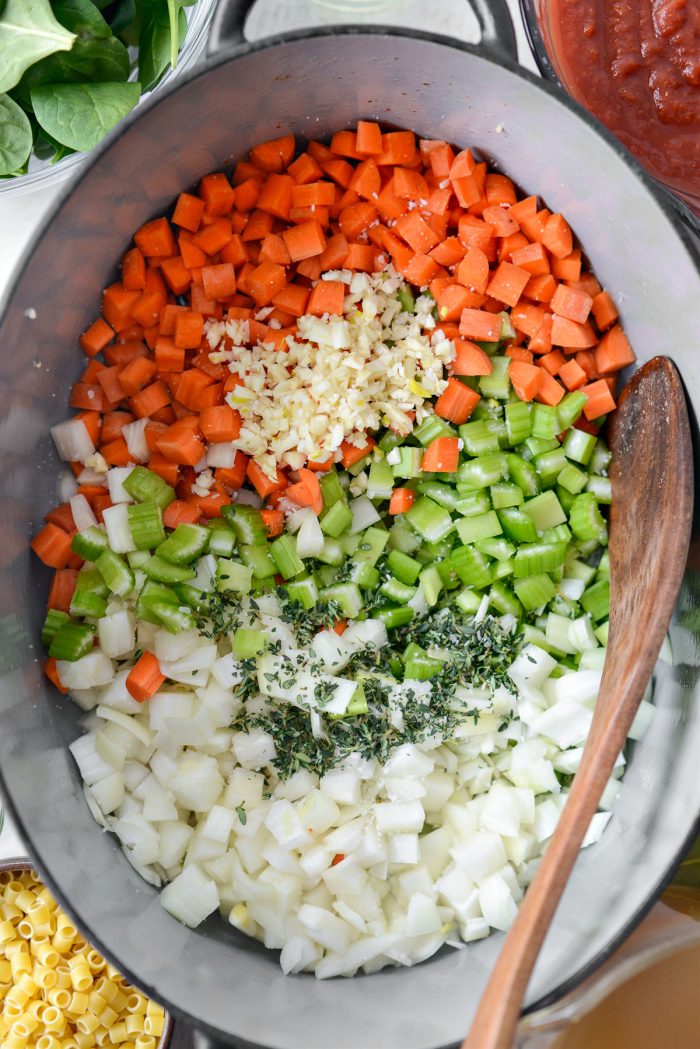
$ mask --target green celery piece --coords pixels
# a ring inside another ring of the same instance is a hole
[[[550,577],[546,573],[522,578],[515,579],[513,584],[515,593],[527,612],[545,606],[555,596],[556,588]]]
[[[479,489],[465,492],[459,496],[455,507],[456,511],[464,517],[468,518],[481,515],[486,513],[492,508],[491,499],[485,489]]]
[[[406,605],[399,606],[387,606],[374,609],[372,618],[376,618],[383,622],[387,629],[395,629],[408,624],[412,619],[414,615],[413,609]]]
[[[310,576],[300,580],[294,580],[286,584],[286,590],[290,600],[297,602],[304,608],[309,609],[314,607],[319,598],[319,591],[314,578]]]
[[[186,581],[194,577],[196,573],[194,568],[188,565],[175,565],[163,559],[158,555],[154,553],[142,568],[148,579],[167,584]]]
[[[607,647],[608,643],[609,629],[609,623],[606,619],[593,631],[596,638],[602,646]]]
[[[524,498],[522,491],[516,484],[509,482],[500,482],[490,488],[490,492],[493,508],[497,510],[507,507],[522,505]]]
[[[558,419],[559,433],[567,430],[580,416],[587,402],[587,395],[579,391],[577,392],[570,392],[565,395],[556,407]]]
[[[335,584],[338,580],[339,570],[336,566],[324,564],[314,570],[313,576],[318,588],[321,588]]]
[[[535,542],[537,538],[537,528],[531,517],[520,507],[510,507],[501,509],[497,512],[503,531],[507,537],[517,543]]]
[[[572,622],[569,617],[550,611],[546,618],[545,635],[549,643],[561,651],[567,654],[574,654],[576,650],[569,639],[569,628]]]
[[[562,469],[557,478],[557,483],[568,491],[572,495],[576,495],[584,489],[588,481],[588,475],[578,467],[567,461],[567,465]]]
[[[54,659],[75,662],[92,651],[95,631],[94,626],[84,623],[76,623],[69,620],[60,626],[52,638],[48,655]]]
[[[278,570],[277,565],[271,554],[269,544],[255,545],[239,544],[238,551],[242,563],[251,568],[254,580],[260,580],[270,578],[276,575]]]
[[[455,549],[449,559],[449,565],[463,583],[476,589],[483,589],[492,582],[493,575],[486,556],[473,546],[462,546]]]
[[[371,499],[386,499],[390,498],[394,484],[394,474],[391,465],[384,459],[375,459],[371,464],[368,477],[366,493],[367,497]]]
[[[424,568],[421,573],[419,583],[420,588],[429,606],[432,607],[437,603],[439,596],[443,588],[443,582],[439,572],[434,565],[429,565]]]
[[[556,448],[546,452],[541,453],[535,456],[533,462],[539,476],[541,484],[543,488],[552,488],[557,481],[559,475],[562,471],[568,465],[566,457],[561,447],[557,446]]]
[[[568,578],[581,580],[586,586],[594,579],[596,572],[595,568],[573,557],[567,557],[565,564],[565,577]]]
[[[165,561],[175,565],[186,565],[197,559],[206,550],[209,540],[209,533],[207,529],[195,524],[184,523],[178,525],[172,533],[156,549],[156,554]]]
[[[217,563],[215,576],[216,587],[220,592],[231,591],[243,593],[249,593],[252,585],[252,568],[230,559],[221,558]]]
[[[236,539],[235,532],[221,518],[214,518],[208,525],[209,534],[207,550],[213,555],[219,557],[230,557],[236,545]]]
[[[371,526],[361,535],[361,541],[356,550],[354,556],[355,563],[365,563],[374,566],[377,562],[389,540],[389,533],[382,529]]]
[[[467,461],[460,466],[457,477],[459,485],[468,485],[473,489],[481,489],[489,487],[508,477],[508,463],[507,456],[500,451],[487,453]]]
[[[232,654],[236,659],[245,660],[255,657],[267,649],[269,640],[266,630],[239,627],[235,632],[231,641]]]
[[[221,511],[222,515],[230,524],[235,532],[238,543],[251,546],[267,544],[267,532],[260,511],[247,505],[228,505],[223,507]]]
[[[270,544],[270,553],[280,573],[286,581],[304,572],[304,563],[296,551],[296,542],[293,536],[284,533]]]
[[[502,534],[502,528],[496,512],[492,510],[485,514],[461,519],[457,522],[456,529],[463,544],[473,543],[479,540],[491,538]]]
[[[455,604],[466,614],[469,615],[476,613],[481,605],[482,595],[470,587],[467,587],[454,597]]]
[[[359,533],[351,534],[345,533],[336,539],[346,557],[352,556],[355,552],[360,543],[361,537]],[[406,532],[410,534],[412,539],[416,539],[407,527]]]
[[[343,583],[323,588],[320,592],[320,597],[324,600],[331,601],[336,601],[340,606],[345,617],[349,619],[356,619],[363,606],[362,596],[358,586],[354,583]]]
[[[158,623],[171,633],[176,634],[186,630],[192,630],[196,625],[196,619],[190,610],[179,605],[174,605],[169,601],[154,601],[151,610]]]
[[[524,442],[522,453],[529,460],[533,459],[537,456],[546,452],[551,451],[560,447],[559,441],[555,438],[544,439],[540,437],[531,436]]]
[[[329,471],[320,475],[319,480],[324,509],[326,511],[336,503],[345,501],[345,493],[341,484],[336,468],[332,467]]]
[[[393,474],[395,478],[411,479],[421,475],[421,467],[423,455],[422,449],[417,447],[404,445],[398,449],[400,456],[399,462],[393,466]]]
[[[127,505],[127,513],[129,528],[138,551],[149,551],[153,550],[166,540],[166,535],[163,524],[161,507],[155,502],[151,500]]]
[[[498,561],[507,561],[514,556],[516,549],[514,545],[502,537],[493,537],[480,540],[475,543],[476,548],[489,557],[493,558]]]
[[[523,616],[523,608],[520,602],[513,592],[502,581],[495,581],[492,585],[489,591],[489,601],[490,605],[503,614],[510,614],[519,619]]]
[[[532,409],[532,436],[547,439],[555,438],[560,431],[559,421],[556,408],[549,405],[534,403]]]
[[[180,598],[174,589],[152,580],[147,580],[140,592],[136,602],[135,611],[137,620],[144,620],[152,624],[161,625],[161,620],[153,610],[156,606],[161,606],[169,602],[176,610],[180,603]]]
[[[564,511],[569,515],[575,499],[575,494],[571,492],[561,484],[557,483],[554,490]]]
[[[44,645],[48,647],[59,629],[65,623],[69,622],[70,618],[67,613],[57,609],[48,609],[41,632],[41,640]]]
[[[391,603],[405,604],[415,596],[417,588],[401,582],[393,576],[379,586],[380,591]]]
[[[612,455],[602,439],[598,438],[588,464],[591,474],[602,474],[606,472],[611,462]]]
[[[536,496],[540,489],[539,480],[535,466],[516,453],[507,453],[505,457],[507,474],[512,482],[518,486],[526,497]]]
[[[429,414],[420,424],[413,429],[411,436],[420,442],[425,449],[432,441],[438,437],[452,437],[457,436],[455,429],[437,415],[433,414]]]
[[[402,519],[395,521],[389,531],[389,541],[388,546],[390,550],[396,550],[409,555],[415,552],[421,544],[421,539],[405,521]],[[359,540],[359,536],[353,537]]]
[[[448,511],[432,500],[422,495],[406,513],[404,517],[416,533],[429,542],[435,542],[443,538],[451,532],[454,526],[452,519]]]
[[[376,590],[379,585],[381,577],[379,571],[375,567],[368,563],[355,563],[351,566],[350,573],[350,581],[365,589]]]
[[[603,544],[607,542],[607,527],[598,509],[598,505],[595,496],[592,492],[584,492],[576,496],[570,512],[569,522],[574,535],[580,540],[594,540]]]
[[[492,564],[492,569],[494,580],[502,579],[513,575],[514,570],[513,563],[513,558],[501,561],[497,561]]]
[[[415,297],[412,288],[406,284],[401,284],[397,293],[397,297],[400,303],[402,312],[415,313]]]
[[[597,576],[604,576],[609,578],[610,573],[609,556],[609,552],[606,548],[601,556],[597,566]]]
[[[333,538],[337,538],[348,529],[352,521],[352,513],[348,506],[342,501],[338,500],[326,510],[320,520],[321,529],[327,535]]]
[[[576,428],[570,428],[566,434],[563,445],[564,451],[567,458],[584,466],[587,466],[593,454],[596,443],[596,439],[594,436]]]
[[[459,427],[459,434],[463,441],[466,452],[471,456],[476,456],[498,450],[506,444],[508,440],[506,426],[503,420],[489,417],[471,421]]]
[[[588,479],[586,487],[586,491],[592,493],[598,503],[609,504],[612,502],[612,485],[609,478],[597,475],[591,475]]]
[[[162,509],[168,506],[176,497],[174,489],[169,485],[157,474],[142,466],[136,466],[123,481],[123,487],[136,502],[153,502]]]
[[[407,554],[397,549],[391,549],[387,558],[387,564],[394,577],[401,582],[406,585],[412,586],[417,580],[422,569],[421,564]]]
[[[457,589],[462,583],[454,569],[453,570],[449,557],[445,559],[435,562],[434,566],[438,572],[444,588],[447,590]]]
[[[417,680],[427,680],[440,673],[444,666],[444,660],[428,656],[424,649],[412,642],[407,647],[403,654],[404,668],[404,679]]]
[[[601,579],[586,589],[581,598],[581,604],[585,611],[597,622],[608,618],[610,606],[610,584],[608,579]]]
[[[449,536],[442,540],[435,543],[424,542],[415,552],[415,560],[419,561],[422,566],[424,566],[438,560],[448,557],[452,549],[452,543],[453,533]]]
[[[530,436],[531,430],[531,404],[515,401],[505,405],[505,420],[507,437],[510,444],[515,445],[519,444]]]
[[[493,368],[489,375],[480,377],[479,384],[480,391],[483,397],[492,398],[503,401],[508,400],[511,389],[509,375],[510,357],[492,356],[491,361]]]
[[[80,532],[76,532],[71,541],[71,550],[84,560],[94,562],[104,550],[108,548],[108,539],[105,531],[97,526],[91,526]]]
[[[110,591],[118,596],[124,597],[129,595],[133,590],[135,585],[134,573],[124,559],[110,549],[105,549],[99,556],[94,564],[102,576]]]
[[[386,430],[382,436],[378,443],[378,448],[386,454],[403,443],[404,438],[399,434],[390,430]]]
[[[458,500],[458,496],[454,488],[446,484],[435,481],[423,481],[418,484],[418,492],[431,498],[440,505],[451,511],[455,509]]]
[[[550,489],[530,499],[527,499],[523,505],[522,509],[533,521],[538,531],[541,532],[566,522],[567,518],[555,493]]]
[[[563,542],[538,542],[520,545],[514,557],[514,575],[519,578],[542,574],[557,568],[564,563],[568,544]]]
[[[322,548],[316,556],[318,560],[327,565],[338,567],[345,561],[346,557],[343,547],[339,541],[325,536]]]

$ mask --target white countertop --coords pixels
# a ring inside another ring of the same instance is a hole
[[[347,13],[352,7],[353,0],[334,0],[334,6],[346,9],[345,17],[340,12],[313,0],[259,0],[249,22],[252,37],[260,36],[265,25],[274,26],[277,32],[323,23],[362,21],[397,24],[474,41],[478,38],[477,24],[465,0],[431,0],[429,5],[423,0],[387,0],[374,12],[362,17],[352,17]],[[0,299],[11,279],[14,269],[38,227],[60,193],[67,184],[65,179],[50,189],[20,194],[0,195]],[[3,829],[0,833],[0,860],[23,855],[25,851],[16,829],[6,815]],[[518,0],[507,0],[515,22],[520,60],[528,69],[535,70],[519,15]],[[361,7],[363,0],[356,0]]]

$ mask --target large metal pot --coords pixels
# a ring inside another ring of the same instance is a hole
[[[48,579],[27,549],[27,538],[55,499],[58,471],[47,428],[66,416],[67,388],[83,366],[76,337],[94,318],[99,294],[138,225],[162,211],[182,188],[244,154],[250,144],[287,131],[320,138],[363,117],[379,119],[476,148],[526,189],[568,216],[601,280],[620,304],[625,326],[641,360],[667,352],[682,370],[692,410],[700,407],[699,303],[700,272],[686,233],[629,156],[585,113],[503,57],[513,46],[504,3],[476,4],[490,57],[469,46],[415,32],[350,28],[310,32],[233,48],[247,3],[223,4],[214,31],[215,52],[203,68],[124,122],[60,200],[21,267],[0,324],[1,568],[2,678],[0,682],[0,763],[8,804],[41,872],[90,939],[138,984],[217,1042],[278,1049],[433,1049],[453,1044],[463,1036],[502,940],[498,935],[459,951],[448,949],[414,969],[320,983],[309,977],[283,977],[274,955],[215,918],[191,932],[161,910],[157,893],[130,868],[114,840],[100,831],[89,813],[66,744],[78,733],[78,711],[46,685],[40,671],[38,636]],[[693,611],[699,587],[689,567],[672,630],[675,666],[660,664],[656,691],[657,715],[644,741],[634,746],[613,818],[601,842],[581,855],[531,983],[527,1005],[551,999],[578,980],[610,952],[655,898],[693,830],[700,807],[700,700],[697,696],[699,619]]]

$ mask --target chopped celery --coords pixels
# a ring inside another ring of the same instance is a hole
[[[455,603],[465,614],[470,615],[476,613],[481,605],[482,595],[468,586],[455,596]]]
[[[595,636],[602,646],[607,647],[609,634],[609,622],[605,619],[594,631]]]
[[[165,541],[156,548],[156,554],[165,561],[175,565],[186,565],[197,559],[206,549],[209,539],[208,529],[198,525],[184,523],[178,525]]]
[[[489,591],[489,604],[503,614],[510,614],[518,618],[522,617],[523,611],[521,603],[509,587],[500,581],[494,582]]]
[[[592,474],[601,474],[607,471],[611,461],[612,455],[602,439],[597,438],[594,449],[588,464]]]
[[[411,313],[415,313],[415,297],[412,289],[408,284],[403,284],[398,288],[397,296],[403,312]]]
[[[221,558],[217,563],[215,577],[217,589],[222,592],[229,591],[234,591],[247,594],[251,589],[253,572],[252,568],[230,559]]]
[[[326,510],[320,520],[320,525],[323,532],[327,535],[333,538],[338,538],[341,534],[347,530],[352,522],[352,512],[346,504],[342,501],[338,500]]]
[[[134,543],[139,551],[153,550],[167,538],[163,524],[161,507],[153,500],[127,505],[127,515],[128,523]]]
[[[509,376],[510,357],[492,356],[491,361],[493,368],[489,375],[480,377],[479,383],[480,391],[484,397],[500,400],[508,400],[511,388]]]
[[[491,583],[493,579],[492,572],[486,557],[482,552],[471,546],[462,546],[454,550],[450,557],[449,562],[451,568],[457,575],[462,582],[477,589],[483,589]]]
[[[472,491],[468,491],[458,497],[455,508],[458,513],[465,517],[472,517],[481,515],[491,510],[491,501],[488,495],[484,489]]]
[[[593,494],[597,502],[609,505],[612,501],[612,485],[610,479],[606,477],[595,475],[591,475],[588,479],[586,487],[587,491]]]
[[[416,587],[408,585],[399,581],[396,577],[391,577],[379,586],[380,591],[386,598],[395,603],[405,604],[414,597],[417,591]]]
[[[532,409],[532,436],[547,439],[555,438],[561,430],[558,418],[557,409],[549,405],[534,403]]]
[[[574,496],[584,489],[588,481],[588,475],[582,470],[570,463],[566,463],[568,464],[562,469],[557,478],[557,483]]]
[[[264,545],[267,541],[267,532],[259,510],[246,505],[232,505],[223,506],[221,514],[230,523],[235,533],[238,542],[247,545]]]
[[[296,552],[296,538],[285,532],[270,544],[270,552],[279,572],[285,580],[290,579],[304,572],[304,563]]]
[[[434,481],[424,481],[418,484],[418,492],[431,498],[440,505],[449,510],[454,510],[457,504],[458,498],[454,488],[448,485]]]
[[[173,608],[177,609],[181,602],[179,595],[172,589],[160,583],[148,579],[139,593],[135,609],[137,619],[160,625],[163,620],[153,611],[157,607],[161,608],[166,604],[171,604]]]
[[[595,496],[592,492],[584,492],[576,496],[569,517],[571,529],[576,537],[582,540],[594,540],[604,544],[607,540],[607,530],[605,522],[598,509],[598,505]]]
[[[584,609],[596,622],[605,619],[609,616],[610,604],[610,585],[608,579],[601,579],[586,589],[581,598],[581,604]]]
[[[352,563],[350,570],[350,581],[363,588],[373,590],[378,587],[381,577],[378,570],[368,563]]]
[[[539,454],[534,457],[533,462],[539,476],[542,487],[547,488],[552,488],[557,481],[559,474],[567,467],[567,460],[561,447],[557,446],[556,448]]]
[[[77,623],[67,620],[56,631],[51,641],[49,649],[49,656],[61,660],[74,662],[86,655],[92,650],[95,631],[94,626],[83,623]]]
[[[394,577],[404,584],[411,586],[415,583],[419,576],[422,568],[421,564],[413,558],[399,550],[394,549],[389,552],[387,559],[387,564]]]
[[[514,575],[519,578],[547,573],[563,564],[566,556],[567,542],[536,542],[528,544],[522,544],[518,549],[514,558]]]
[[[511,481],[519,487],[525,497],[531,497],[536,495],[540,489],[539,481],[535,467],[529,462],[516,453],[509,453],[505,456],[506,460],[507,473]]]
[[[355,552],[354,559],[355,563],[364,563],[374,566],[378,560],[388,541],[389,537],[389,533],[381,529],[371,526],[362,534],[360,543]]]
[[[91,526],[86,529],[73,535],[71,543],[71,550],[80,557],[87,561],[95,562],[100,555],[108,546],[108,541],[106,533],[103,529],[96,526]]]
[[[570,392],[565,395],[556,407],[559,432],[567,430],[580,416],[587,402],[587,395],[579,391],[577,392]]]
[[[456,527],[462,543],[467,544],[483,539],[487,539],[502,534],[502,528],[496,512],[492,510],[487,513],[477,516],[463,518],[458,521]]]
[[[409,555],[416,551],[421,543],[420,538],[404,520],[396,520],[389,531],[389,548],[393,550],[397,550]]]
[[[278,570],[277,565],[270,551],[270,547],[268,543],[264,545],[260,544],[256,545],[240,544],[238,550],[239,555],[243,564],[251,569],[255,580],[267,579],[276,575]]]
[[[235,630],[231,642],[232,654],[237,659],[244,660],[253,658],[268,648],[268,635],[265,630],[240,627]]]
[[[429,414],[419,425],[415,427],[412,433],[412,437],[419,441],[424,448],[428,446],[435,438],[448,436],[452,437],[456,436],[456,431],[445,420],[434,414]]]
[[[491,487],[490,492],[493,508],[497,510],[506,507],[517,506],[522,504],[524,500],[523,492],[516,484],[509,482],[501,482]]]
[[[135,583],[134,573],[123,558],[109,549],[105,549],[96,560],[95,564],[109,590],[118,596],[125,597],[133,591]]]
[[[336,503],[345,501],[345,493],[341,485],[338,474],[334,466],[329,471],[319,476],[319,482],[323,503],[324,510],[327,510]]]
[[[531,517],[520,507],[509,507],[498,510],[498,516],[505,534],[510,539],[517,543],[526,542],[535,542],[537,538],[537,528]]]
[[[505,405],[505,419],[507,436],[511,445],[519,444],[530,436],[531,430],[531,404],[523,402],[515,401]]]
[[[444,666],[444,660],[431,657],[417,644],[411,643],[407,647],[403,655],[404,665],[404,678],[411,680],[429,680],[442,670]]]
[[[168,506],[176,497],[174,489],[169,485],[157,474],[142,466],[135,466],[123,481],[122,486],[131,497],[139,503],[148,502],[155,503],[161,510]]]
[[[497,561],[506,561],[513,557],[517,549],[508,540],[502,538],[485,538],[476,542],[476,548]]]
[[[371,464],[368,477],[366,493],[367,497],[371,499],[387,499],[391,496],[394,484],[394,474],[391,465],[384,459],[375,459]]]
[[[431,607],[435,605],[443,588],[443,582],[437,568],[433,565],[429,565],[423,569],[420,576],[419,585],[428,605]]]
[[[563,446],[566,457],[585,466],[589,463],[596,444],[596,439],[594,436],[576,428],[570,428],[566,434]]]
[[[545,606],[555,595],[556,589],[554,584],[548,575],[540,574],[522,578],[517,578],[514,582],[514,591],[527,612]]]
[[[422,449],[417,447],[404,445],[398,449],[399,455],[399,460],[393,467],[393,477],[409,479],[421,476],[421,466],[423,455]]]
[[[158,555],[154,553],[143,566],[143,571],[147,578],[158,582],[170,584],[178,582],[183,582],[194,577],[196,573],[193,567],[186,565],[175,565],[163,559]]]
[[[62,625],[68,622],[70,617],[63,611],[56,609],[48,609],[41,632],[41,639],[43,644],[49,647],[53,638]]]
[[[555,493],[550,489],[526,501],[522,508],[524,513],[530,517],[540,532],[566,522],[567,518]]]
[[[412,619],[414,614],[413,609],[406,605],[400,606],[388,606],[374,609],[373,617],[383,622],[387,629],[394,629],[408,624]]]
[[[473,489],[481,489],[489,487],[508,477],[508,457],[500,452],[491,452],[477,457],[462,464],[459,469],[457,477],[458,483],[466,485]]]
[[[310,576],[304,579],[297,580],[287,583],[286,590],[290,600],[296,602],[304,608],[309,609],[313,607],[317,603],[319,596],[319,591],[314,578]]]
[[[448,511],[426,496],[421,496],[406,513],[404,517],[416,533],[429,542],[435,542],[447,535],[454,527],[452,519]]]
[[[208,525],[209,534],[207,551],[217,557],[229,557],[233,552],[236,542],[236,538],[234,530],[220,518],[214,518]]]
[[[320,593],[321,598],[330,601],[334,601],[339,604],[345,617],[349,619],[353,619],[357,617],[362,608],[362,597],[359,589],[357,585],[353,583],[345,583],[323,588]]]
[[[471,456],[476,456],[493,451],[498,451],[507,441],[507,435],[505,423],[501,419],[485,418],[471,421],[459,427],[459,434],[463,441],[466,452]]]

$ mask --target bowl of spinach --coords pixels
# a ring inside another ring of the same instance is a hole
[[[203,50],[216,0],[0,0],[0,193],[33,188],[66,176],[144,96],[191,67]]]

